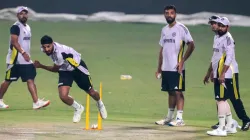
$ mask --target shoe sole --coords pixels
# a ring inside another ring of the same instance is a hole
[[[34,108],[32,109],[36,110],[46,107],[50,104],[50,101],[47,101],[49,102],[44,105],[38,108]]]
[[[0,108],[1,109],[8,109],[10,107],[8,106],[4,108]]]
[[[226,137],[228,135],[215,135],[206,133],[210,136],[217,136],[222,137]]]

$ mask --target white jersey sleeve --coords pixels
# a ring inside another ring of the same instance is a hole
[[[227,56],[224,64],[228,66],[230,66],[234,58],[235,50],[234,49],[235,45],[234,47],[234,42],[228,35],[226,38],[226,42],[225,40],[224,43],[226,55]]]
[[[164,34],[162,29],[161,33],[160,42],[159,40],[159,44],[162,48],[164,45]]]
[[[183,28],[182,33],[183,39],[182,37],[183,41],[185,41],[186,44],[192,42],[193,40],[193,39],[187,27],[183,25],[182,26]]]

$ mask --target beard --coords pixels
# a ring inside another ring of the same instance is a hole
[[[19,21],[24,24],[25,23],[27,22],[27,18],[21,18]]]
[[[175,20],[175,18],[170,17],[166,17],[166,20],[168,24],[172,24]]]
[[[227,33],[227,31],[223,32],[222,30],[218,30],[217,33],[219,36],[222,36]]]

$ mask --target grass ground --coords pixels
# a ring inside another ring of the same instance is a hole
[[[154,74],[156,69],[157,63],[158,52],[160,48],[158,44],[162,25],[152,24],[141,24],[99,23],[83,23],[77,22],[73,23],[69,22],[59,23],[37,22],[29,22],[32,29],[32,60],[39,60],[45,64],[52,64],[52,61],[40,51],[39,38],[45,34],[51,35],[55,41],[71,46],[81,53],[83,59],[87,64],[92,75],[93,82],[96,89],[99,89],[99,82],[103,81],[103,99],[109,114],[107,120],[103,121],[104,129],[102,132],[89,132],[83,131],[85,115],[79,124],[72,124],[73,110],[61,102],[58,96],[57,88],[58,74],[46,72],[48,71],[37,70],[37,75],[36,82],[40,98],[44,97],[51,100],[51,105],[44,109],[36,111],[32,110],[32,103],[31,98],[25,84],[20,81],[12,84],[5,96],[5,102],[10,105],[9,109],[0,111],[0,136],[5,139],[87,139],[194,139],[224,139],[222,138],[209,137],[205,133],[211,125],[217,122],[215,104],[212,85],[204,86],[202,82],[203,78],[208,66],[212,52],[212,45],[213,35],[208,26],[190,26],[189,29],[195,41],[196,48],[193,54],[186,64],[186,85],[184,119],[187,126],[180,128],[172,128],[165,126],[154,126],[154,121],[163,118],[167,112],[167,94],[160,91],[160,81],[154,78]],[[250,49],[248,45],[250,41],[247,35],[250,34],[250,28],[240,27],[232,27],[230,30],[236,42],[236,55],[240,71],[240,93],[247,112],[249,113],[250,104],[249,85],[248,81],[250,65],[248,63],[248,56]],[[1,49],[0,54],[0,78],[4,80],[5,72],[5,59],[8,47],[9,31],[12,22],[8,21],[1,21],[0,26]],[[74,85],[70,94],[79,102],[85,106],[86,94]],[[249,139],[249,132],[240,132],[234,135],[225,138],[230,140],[239,139]],[[92,99],[91,101],[91,122],[96,124],[97,113],[97,109]],[[133,79],[128,81],[120,81],[120,74],[128,74],[132,75]],[[235,120],[238,119],[233,111]]]

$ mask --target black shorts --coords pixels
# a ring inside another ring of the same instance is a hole
[[[161,85],[162,89],[160,90],[165,91],[185,91],[185,70],[183,70],[182,75],[182,77],[178,72],[174,71],[162,71],[162,81]]]
[[[239,90],[238,73],[236,73],[234,74],[232,79],[225,79],[225,86],[227,87],[225,87],[221,84],[219,82],[218,78],[215,78],[214,81],[214,89],[215,99],[218,100],[226,100],[230,98],[235,98],[236,100],[240,98]]]
[[[7,65],[7,69],[5,79],[7,81],[17,81],[21,76],[22,82],[27,82],[27,80],[34,80],[36,76],[36,69],[33,64],[15,64],[13,65]]]
[[[71,88],[73,81],[75,81],[78,86],[78,87],[87,92],[91,89],[93,88],[93,87],[90,75],[88,75],[76,68],[75,70],[71,71],[59,71],[59,76],[58,87],[63,86],[70,86]],[[86,70],[87,68],[86,64],[82,61],[81,61],[80,65],[84,67]]]

